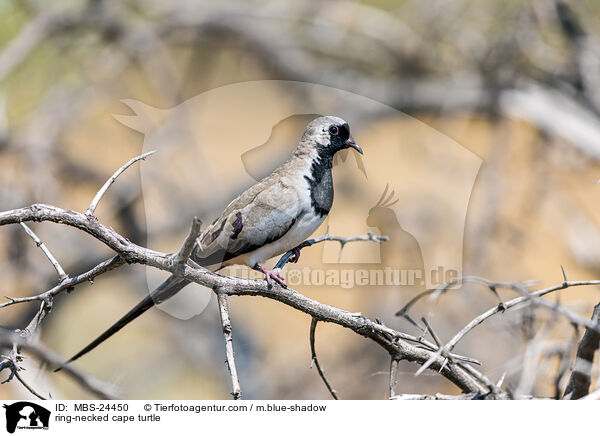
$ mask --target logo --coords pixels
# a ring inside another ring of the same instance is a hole
[[[22,401],[8,405],[4,405],[6,417],[6,428],[9,433],[14,433],[16,429],[48,429],[51,412],[43,407],[39,405],[30,402]]]

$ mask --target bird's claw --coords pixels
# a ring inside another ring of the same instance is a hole
[[[267,270],[266,274],[265,272],[267,282],[270,286],[272,284],[270,280],[273,280],[279,284],[284,287],[288,287],[282,275],[274,271]]]
[[[299,261],[300,257],[300,249],[297,247],[291,250],[293,253],[293,255],[289,260],[290,263],[296,263]]]
[[[286,284],[283,276],[278,272],[274,270],[270,270],[262,267],[263,266],[257,265],[255,269],[265,274],[265,279],[269,287],[271,287],[273,280],[285,288],[287,288],[287,284]]]

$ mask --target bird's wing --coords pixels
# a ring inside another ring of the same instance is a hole
[[[253,251],[262,246],[277,240],[287,233],[294,224],[302,211],[298,193],[291,185],[286,183],[281,177],[277,179],[267,179],[247,190],[229,204],[222,215],[206,229],[199,239],[198,243],[192,257],[194,261],[203,266],[215,265]]]

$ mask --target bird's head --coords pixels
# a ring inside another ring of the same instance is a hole
[[[350,135],[349,125],[346,121],[338,117],[332,116],[323,116],[315,119],[308,124],[304,132],[300,146],[308,151],[316,150],[321,153],[328,153],[332,156],[338,151],[349,148],[353,148],[361,154],[363,154],[362,148],[354,142]]]

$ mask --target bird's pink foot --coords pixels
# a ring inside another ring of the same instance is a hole
[[[269,270],[259,265],[255,265],[254,269],[259,271],[265,274],[265,278],[269,286],[271,286],[273,281],[277,282],[279,284],[284,287],[288,287],[287,286],[284,279],[282,275],[275,271],[271,270]]]

